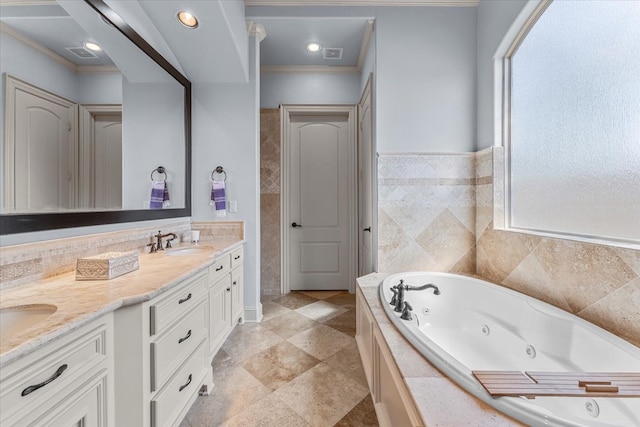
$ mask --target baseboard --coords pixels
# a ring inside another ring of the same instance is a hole
[[[262,308],[262,304],[258,303],[257,307],[250,307],[244,306],[244,322],[260,322],[263,317]]]

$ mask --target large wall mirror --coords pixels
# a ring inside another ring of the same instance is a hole
[[[0,4],[0,68],[3,83],[0,107],[2,144],[0,167],[1,185],[0,234],[9,234],[72,227],[190,216],[191,114],[191,83],[156,51],[102,0],[46,0],[25,2],[2,0]],[[158,195],[168,194],[168,202],[156,204]],[[93,50],[89,42],[98,45],[100,50]],[[165,185],[167,192],[157,191]]]

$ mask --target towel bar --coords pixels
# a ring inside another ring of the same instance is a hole
[[[227,175],[222,166],[218,166],[212,171],[211,176],[211,180],[214,181],[215,181],[214,174],[224,174],[224,181],[228,180],[227,179]]]
[[[168,180],[167,179],[167,175],[164,167],[162,166],[158,166],[156,169],[152,170],[151,175],[151,180],[154,181],[153,175],[156,171],[157,172],[164,175],[164,181]]]

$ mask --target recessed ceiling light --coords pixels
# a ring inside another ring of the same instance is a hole
[[[97,44],[93,42],[84,42],[83,45],[85,48],[95,52],[99,52],[102,51],[102,48]]]
[[[306,49],[310,52],[316,52],[320,51],[321,47],[320,44],[316,43],[310,43],[306,45]]]
[[[199,24],[197,19],[194,15],[189,12],[185,11],[181,11],[177,14],[177,18],[179,22],[188,28],[193,29],[197,28]]]

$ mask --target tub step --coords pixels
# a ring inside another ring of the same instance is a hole
[[[507,396],[524,396],[528,398],[534,398],[538,396],[572,396],[595,397],[640,397],[640,372],[553,372],[529,371],[525,372],[517,371],[471,371],[474,375],[492,397]]]

